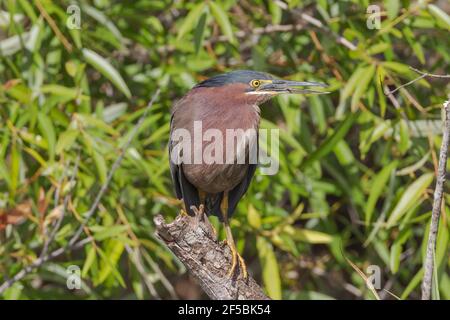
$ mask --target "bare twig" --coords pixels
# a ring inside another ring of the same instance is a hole
[[[153,284],[149,278],[149,276],[146,272],[145,268],[143,265],[139,250],[137,249],[133,249],[127,244],[126,243],[125,248],[135,266],[137,270],[141,276],[151,296],[152,296],[158,299],[161,299],[156,290]]]
[[[442,75],[429,73],[421,71],[415,68],[410,66],[410,69],[420,74],[428,77],[439,78],[450,78],[450,75]]]
[[[436,185],[435,189],[430,228],[425,261],[423,268],[424,268],[424,275],[422,285],[422,300],[430,300],[431,298],[433,273],[434,269],[434,265],[436,241],[441,211],[441,208],[444,191],[443,189],[445,181],[446,171],[446,166],[448,154],[450,129],[450,99],[444,103],[444,123],[442,143],[440,150],[439,166]]]
[[[443,75],[433,74],[425,72],[423,72],[415,68],[410,66],[409,68],[417,73],[421,74],[420,75],[420,76],[396,88],[390,91],[384,93],[387,95],[393,94],[394,93],[399,90],[412,84],[426,77],[439,78],[450,78],[450,75]]]
[[[198,282],[205,292],[211,299],[220,300],[227,300],[234,299],[245,300],[268,299],[254,279],[250,277],[245,281],[240,274],[229,278],[228,273],[231,266],[231,253],[228,246],[223,243],[218,243],[209,221],[205,215],[197,215],[193,217],[185,215],[179,215],[171,224],[166,224],[162,216],[159,215],[154,218],[157,232],[157,236],[175,255],[185,265],[189,272]]]
[[[294,9],[292,12],[300,17],[301,19],[327,33],[334,37],[337,43],[342,45],[352,51],[356,50],[357,48],[354,44],[344,37],[336,33],[326,26],[319,20],[305,13],[298,9]]]
[[[148,251],[142,250],[142,252],[140,248],[140,253],[145,259],[158,277],[161,282],[165,288],[169,293],[172,299],[179,299],[172,284],[170,282],[166,277],[162,271],[159,266],[147,252]]]
[[[38,8],[38,9],[44,18],[48,23],[55,34],[56,36],[60,41],[68,52],[70,53],[74,50],[72,46],[68,40],[62,33],[55,22],[47,12],[44,7],[41,3],[40,0],[36,0],[35,3]]]
[[[141,116],[125,144],[123,146],[119,156],[113,164],[108,174],[107,178],[105,182],[102,186],[89,210],[88,211],[85,216],[85,219],[69,242],[69,246],[70,245],[76,242],[80,236],[89,219],[93,216],[103,196],[106,192],[114,174],[123,159],[128,148],[141,126],[153,104],[159,95],[160,89],[158,89],[147,106],[144,112]]]
[[[57,232],[59,229],[64,218],[68,203],[70,196],[69,192],[64,198],[62,210],[61,215],[56,222],[48,238],[44,242],[43,248],[40,255],[41,258],[45,256],[51,243],[52,243],[55,237]],[[78,154],[75,163],[73,171],[69,181],[70,186],[75,180],[76,175],[77,175],[80,157],[80,154]],[[59,197],[61,185],[59,185],[55,193],[54,210],[57,208],[58,204]]]

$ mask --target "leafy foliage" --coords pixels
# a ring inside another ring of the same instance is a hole
[[[185,270],[154,236],[153,216],[159,213],[174,218],[181,206],[174,197],[169,172],[167,146],[171,105],[198,81],[220,72],[241,68],[258,70],[295,80],[310,80],[328,83],[331,94],[319,96],[282,96],[262,107],[262,128],[280,128],[280,170],[274,177],[257,174],[232,221],[233,232],[250,269],[272,297],[293,299],[336,298],[375,298],[354,266],[370,276],[368,266],[378,266],[381,273],[380,297],[392,298],[383,288],[403,299],[418,298],[441,134],[440,108],[448,92],[448,80],[424,78],[388,96],[384,93],[418,77],[408,65],[434,74],[449,74],[449,5],[443,2],[382,0],[380,29],[368,29],[367,1],[261,1],[199,1],[139,0],[135,1],[79,0],[81,29],[68,28],[68,22],[77,21],[67,9],[72,1],[33,0],[3,0],[0,7],[0,283],[6,280],[37,259],[57,220],[63,219],[48,250],[66,246],[74,235],[150,98],[159,87],[162,92],[124,157],[95,215],[89,220],[83,233],[94,238],[86,246],[68,251],[34,271],[4,292],[4,298],[196,298],[202,295],[185,275]],[[447,183],[436,253],[436,298],[450,299],[449,246],[450,195]],[[67,266],[80,266],[83,288],[74,292],[66,288]],[[217,220],[212,219],[224,239]],[[291,27],[277,30],[278,25]]]

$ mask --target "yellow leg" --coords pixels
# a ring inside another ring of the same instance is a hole
[[[186,209],[185,202],[183,201],[181,201],[181,205],[182,207],[180,211],[181,216],[188,216],[188,214]]]
[[[223,219],[223,221],[226,233],[226,242],[230,249],[232,257],[232,265],[227,276],[231,277],[234,273],[237,266],[237,261],[239,261],[239,265],[241,269],[242,273],[244,279],[247,279],[248,275],[247,269],[245,263],[243,259],[238,252],[232,235],[231,228],[229,224],[228,215],[228,192],[224,192],[224,196],[221,203],[221,208]]]

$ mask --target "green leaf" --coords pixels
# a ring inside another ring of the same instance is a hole
[[[96,260],[97,256],[96,255],[96,251],[94,246],[89,245],[89,246],[86,247],[87,255],[82,269],[81,276],[85,279],[87,275],[92,266]]]
[[[374,66],[373,64],[364,69],[359,75],[358,79],[356,79],[357,85],[355,90],[352,96],[351,103],[351,109],[353,113],[357,108],[362,96],[366,93],[366,90],[370,82],[373,78],[375,71],[375,64]]]
[[[344,166],[352,166],[355,162],[356,161],[353,153],[348,143],[344,140],[340,140],[333,149],[333,151],[340,164]]]
[[[398,269],[399,269],[400,263],[401,254],[403,250],[403,244],[410,238],[412,234],[412,230],[410,229],[404,229],[396,238],[393,245],[392,245],[390,253],[390,267],[391,271],[393,274],[397,273]]]
[[[105,108],[103,112],[103,121],[107,123],[110,123],[126,113],[128,107],[128,103],[115,103],[117,104],[113,104],[106,107]]]
[[[404,74],[407,75],[411,73],[411,71],[408,65],[402,63],[390,61],[387,61],[382,63],[382,66],[386,68],[394,71],[400,74]]]
[[[401,154],[402,155],[404,155],[409,148],[411,144],[410,138],[408,125],[404,119],[401,119],[399,125],[399,135],[400,139],[398,147]]]
[[[426,173],[428,174],[424,174],[408,187],[402,195],[400,199],[395,207],[392,211],[387,222],[386,228],[390,228],[396,224],[405,213],[416,204],[420,197],[433,180],[435,174],[431,173]]]
[[[311,114],[312,114],[313,118],[314,124],[316,124],[318,129],[321,134],[325,133],[326,127],[326,117],[324,108],[323,101],[319,96],[315,95],[311,95],[308,99],[310,103],[309,105]]]
[[[261,228],[261,218],[259,214],[252,204],[250,204],[248,208],[247,214],[247,218],[250,225],[252,227],[258,230]]]
[[[405,289],[400,297],[403,300],[407,298],[410,294],[420,283],[423,277],[424,271],[422,267],[415,275],[409,283]]]
[[[311,155],[302,162],[300,166],[300,170],[302,170],[310,165],[316,161],[327,155],[328,153],[332,151],[338,142],[343,139],[359,115],[359,111],[355,113],[350,113],[344,121],[342,121],[336,129]]]
[[[55,84],[51,84],[49,85],[45,85],[41,86],[40,91],[43,93],[49,93],[51,94],[65,97],[68,100],[72,100],[76,98],[78,94],[78,89],[74,88],[70,88],[60,85]]]
[[[110,239],[107,243],[105,252],[98,250],[98,252],[102,259],[100,265],[99,273],[97,281],[94,283],[96,286],[102,283],[112,274],[122,287],[126,288],[125,282],[117,269],[118,265],[117,263],[121,256],[124,249],[124,244],[118,240]]]
[[[90,64],[98,71],[113,83],[127,98],[131,98],[131,93],[128,87],[118,71],[104,58],[99,55],[93,51],[86,48],[85,47],[82,51],[83,56],[88,63]]]
[[[386,111],[386,106],[387,108],[385,93],[384,95],[383,83],[385,75],[385,71],[380,64],[377,68],[376,75],[376,82],[375,80],[376,86],[378,99],[380,106],[380,113],[382,118],[384,118]]]
[[[360,78],[363,74],[365,70],[368,67],[359,66],[349,79],[344,87],[340,96],[340,104],[341,104],[352,94],[356,87]]]
[[[56,154],[60,154],[65,150],[69,150],[75,141],[79,133],[79,131],[74,129],[69,129],[60,134],[58,141],[56,145],[56,151],[55,149]]]
[[[98,152],[94,150],[93,155],[94,160],[100,180],[100,181],[103,185],[106,181],[107,177],[107,168],[106,163],[102,155]]]
[[[48,116],[43,113],[39,113],[38,116],[38,121],[39,129],[42,134],[47,142],[48,146],[49,159],[53,161],[55,153],[56,137],[55,132],[53,124],[51,120]]]
[[[206,6],[206,2],[201,2],[192,8],[189,12],[189,13],[183,21],[179,29],[177,37],[177,40],[181,40],[188,32],[192,30],[197,21],[198,21]]]
[[[272,24],[274,25],[278,25],[281,23],[282,15],[282,10],[280,6],[278,5],[277,5],[276,1],[269,1],[268,4],[269,11],[272,19]]]
[[[9,189],[10,187],[11,189],[11,179],[4,161],[5,160],[0,158],[0,179],[3,179],[6,183]]]
[[[19,146],[16,139],[13,139],[12,150],[11,149],[10,170],[11,170],[10,175],[10,186],[11,198],[14,199],[19,184],[20,174],[20,170],[21,154],[19,148]]]
[[[292,237],[298,240],[313,244],[327,244],[332,242],[333,238],[331,235],[321,232],[313,230],[296,228],[294,233]]]
[[[231,43],[235,43],[235,40],[230,22],[227,14],[222,8],[222,7],[215,2],[212,1],[208,3],[212,14],[219,25],[222,32],[228,38]]]
[[[432,16],[438,21],[438,25],[440,25],[445,28],[445,29],[450,30],[450,16],[444,11],[437,6],[433,4],[428,4],[428,9]]]
[[[94,238],[98,241],[102,241],[109,238],[113,238],[125,233],[128,229],[129,227],[126,225],[114,225],[110,226],[95,226],[91,227],[91,229],[94,233]]]
[[[279,300],[282,298],[281,283],[277,260],[272,246],[265,238],[261,237],[257,237],[257,241],[256,245],[262,267],[263,279],[264,285],[268,295],[273,299]]]
[[[93,18],[94,19],[98,21],[100,25],[105,26],[116,38],[119,42],[123,42],[123,37],[120,31],[112,21],[102,12],[88,5],[84,4],[82,8],[82,11]]]
[[[390,44],[385,42],[381,42],[374,45],[367,49],[367,54],[372,55],[378,54],[387,50],[390,48]]]
[[[389,19],[392,20],[397,16],[400,8],[400,1],[398,0],[387,0],[386,3],[386,5],[388,16]]]
[[[102,120],[95,117],[95,115],[87,114],[75,114],[78,119],[83,125],[86,129],[86,127],[98,129],[106,132],[113,136],[117,135],[117,132],[111,126],[107,124]]]
[[[206,24],[207,16],[208,15],[204,12],[201,16],[195,30],[194,34],[194,38],[195,52],[198,53],[202,44],[204,36]]]
[[[399,161],[393,161],[386,166],[374,177],[373,181],[370,185],[370,192],[368,200],[365,209],[365,221],[366,227],[369,227],[377,200],[384,190],[387,185],[387,183],[392,171],[397,167]]]
[[[28,147],[24,147],[23,150],[32,156],[42,167],[42,168],[46,168],[47,167],[47,163],[37,151],[33,149]]]

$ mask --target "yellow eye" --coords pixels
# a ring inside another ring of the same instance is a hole
[[[260,86],[261,82],[258,80],[252,80],[250,84],[251,84],[252,87],[256,88]]]

